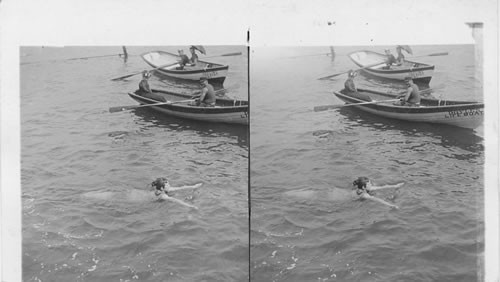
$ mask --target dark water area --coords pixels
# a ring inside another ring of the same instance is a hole
[[[248,128],[238,126],[198,123],[165,116],[145,108],[109,114],[109,107],[137,104],[126,93],[136,89],[141,75],[120,81],[109,81],[114,77],[149,69],[138,54],[156,50],[175,52],[180,47],[129,47],[127,62],[117,55],[123,48],[117,47],[25,47],[20,49],[21,110],[22,265],[23,281],[245,281],[248,277],[248,164],[249,143]],[[228,96],[248,100],[247,77],[248,62],[246,46],[205,46],[209,56],[242,51],[242,56],[216,57],[206,60],[231,65],[225,84]],[[172,196],[200,208],[195,210],[170,201],[157,201],[148,185],[158,177],[167,177],[173,186],[203,184],[200,188],[175,192]],[[197,89],[199,84],[154,77],[150,81],[151,87],[189,93]],[[76,58],[113,55],[114,56],[71,60]]]
[[[483,128],[471,130],[448,126],[412,123],[382,118],[347,107],[323,112],[313,112],[315,105],[344,104],[331,93],[343,88],[346,75],[322,81],[317,78],[352,69],[355,65],[344,55],[362,49],[383,52],[385,46],[375,47],[337,47],[334,62],[326,55],[313,55],[330,52],[328,47],[264,47],[251,49],[251,129],[251,252],[251,277],[253,281],[482,281],[484,242],[483,193],[484,149]],[[482,101],[481,74],[476,71],[473,45],[444,45],[440,46],[412,46],[414,56],[448,51],[448,56],[420,57],[414,61],[436,65],[435,73],[428,87],[433,88],[432,94],[435,98],[471,101]],[[375,196],[400,207],[396,210],[376,202],[343,197],[351,191],[352,183],[359,176],[367,176],[378,185],[405,183],[401,188],[377,191]],[[361,74],[354,79],[359,88],[399,92],[405,88],[404,83],[378,79]]]

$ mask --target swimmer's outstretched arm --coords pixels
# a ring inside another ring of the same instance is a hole
[[[366,193],[362,196],[366,199],[369,199],[386,205],[396,209],[399,209],[399,207],[390,203],[387,202],[381,199],[370,195]]]
[[[162,196],[163,199],[172,201],[188,207],[198,210],[199,209],[195,206],[191,205],[187,203],[177,199],[169,196],[165,194],[163,195]]]
[[[383,189],[392,188],[398,188],[404,185],[404,182],[403,182],[393,185],[374,186],[370,187],[369,191],[370,190],[371,191]]]
[[[202,186],[202,183],[198,183],[194,185],[187,185],[179,187],[168,187],[167,190],[170,191],[175,191],[185,189],[194,189],[199,187]]]

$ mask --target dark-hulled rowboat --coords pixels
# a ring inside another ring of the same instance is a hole
[[[351,60],[366,73],[383,78],[397,80],[403,80],[407,77],[413,78],[414,82],[428,84],[432,78],[435,67],[432,65],[405,60],[401,65],[393,65],[389,68],[386,68],[385,60],[388,59],[386,55],[379,53],[365,50],[363,51],[359,51],[353,52],[348,55]]]
[[[192,106],[187,103],[162,104],[161,105],[147,107],[168,115],[193,120],[208,122],[213,122],[248,125],[248,101],[241,100],[221,99],[217,98],[215,107],[204,107]],[[192,95],[171,92],[163,90],[152,89],[153,96],[145,95],[141,95],[138,91],[134,92],[128,93],[131,98],[144,105],[160,103],[166,101],[170,102],[183,101],[192,98]]]
[[[368,104],[352,106],[364,111],[383,117],[415,122],[437,123],[473,129],[483,124],[484,108],[484,103],[464,101],[442,100],[422,98],[420,107],[416,107],[400,106],[389,103],[384,103]],[[394,99],[394,94],[386,93],[372,90],[358,89],[358,93],[349,93],[344,90],[333,93],[339,98],[347,103],[361,103],[369,101],[379,101],[383,100]]]
[[[211,84],[218,84],[222,85],[227,75],[229,66],[220,64],[203,61],[199,60],[195,66],[186,65],[183,69],[177,69],[180,65],[176,63],[181,59],[178,55],[164,51],[153,51],[142,54],[141,56],[146,63],[155,68],[160,66],[172,64],[172,65],[155,70],[159,73],[166,76],[175,78],[188,80],[197,81],[201,78],[207,78]]]

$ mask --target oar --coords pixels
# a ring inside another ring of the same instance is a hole
[[[84,57],[76,58],[66,59],[69,60],[77,60],[82,59],[97,58],[106,57],[117,56],[121,56],[125,54],[114,54],[112,55],[104,55],[96,56]]]
[[[349,72],[350,70],[346,71],[343,72],[339,73],[338,73],[331,75],[319,78],[318,80],[324,80],[338,76]],[[371,64],[358,69],[356,69],[356,71],[371,67],[385,63],[386,62],[376,62],[378,63]]]
[[[134,76],[142,73],[144,71],[139,71],[141,72],[137,72],[119,77],[111,79],[111,81],[115,81],[120,80]],[[235,56],[243,54],[241,52],[237,52],[235,53],[230,53],[213,56],[205,57],[202,59],[209,58],[226,56]],[[172,66],[178,64],[178,62],[174,62],[176,63],[173,63],[162,65],[150,70],[150,72],[158,69],[167,67]]]
[[[318,54],[314,54],[304,55],[295,56],[283,57],[288,59],[295,58],[307,57],[318,56],[331,56],[331,53],[322,53]]]
[[[140,72],[137,72],[123,76],[111,79],[111,81],[115,81],[120,80],[137,75],[143,73],[143,71],[138,71]],[[171,63],[159,66],[153,69],[149,70],[149,72],[154,71],[158,69],[167,67],[172,66],[178,64],[178,62],[174,62],[176,63]]]
[[[195,101],[194,99],[189,99],[191,100],[185,100],[170,102],[170,101],[158,103],[142,105],[123,106],[113,107],[109,108],[109,112],[112,113],[117,112],[134,109],[144,107],[156,106],[163,105],[169,105],[173,104],[184,103],[188,102]]]
[[[422,89],[424,90],[419,90],[419,94],[421,95],[425,95],[430,94],[433,90],[440,89],[444,88],[445,86],[444,84],[440,84],[435,86],[431,87],[433,88]],[[392,94],[399,96],[404,95],[408,92],[405,91],[403,92],[398,93],[394,93]]]
[[[364,105],[371,104],[386,103],[400,101],[399,99],[392,99],[388,100],[374,101],[369,102],[355,103],[343,104],[329,105],[325,105],[313,107],[315,112],[328,110],[331,109],[335,109],[349,106]]]
[[[235,56],[242,55],[242,52],[237,52],[233,53],[230,53],[218,55],[205,57],[204,57],[200,59],[211,58],[215,57],[230,56]]]
[[[435,53],[424,55],[417,56],[411,57],[409,57],[410,59],[422,57],[435,56],[445,56],[449,54],[448,52],[443,52],[439,53]]]

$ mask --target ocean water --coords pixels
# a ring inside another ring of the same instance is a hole
[[[127,61],[117,56],[70,60],[76,58],[117,54],[122,52],[121,46],[109,47],[24,47],[20,49],[21,109],[22,268],[23,281],[244,281],[248,279],[248,178],[249,144],[248,127],[198,123],[164,116],[146,108],[109,114],[109,107],[137,104],[126,93],[137,89],[140,75],[121,81],[109,81],[113,78],[148,68],[138,55],[144,52],[156,50],[176,51],[179,47],[128,47],[129,57]],[[242,56],[215,57],[207,60],[231,65],[225,86],[228,90],[227,96],[248,99],[247,74],[248,62],[246,46],[206,46],[208,57],[242,51]],[[196,210],[172,202],[156,201],[148,184],[158,177],[168,177],[173,187],[201,183],[201,188],[175,192],[174,197],[200,208]],[[194,84],[154,77],[150,81],[152,88],[169,89],[188,93],[198,87]]]
[[[342,103],[331,93],[342,88],[345,75],[325,82],[316,78],[354,68],[345,54],[360,49],[383,51],[384,47],[338,47],[336,59],[316,54],[329,52],[328,47],[306,47],[252,48],[249,63],[246,56],[217,57],[210,60],[231,65],[225,84],[229,97],[247,98],[247,68],[250,63],[250,137],[246,128],[224,125],[206,125],[164,116],[146,109],[109,114],[108,107],[136,104],[125,93],[136,89],[140,76],[113,83],[110,79],[147,68],[138,54],[158,49],[176,52],[178,47],[129,47],[130,58],[125,62],[117,56],[72,60],[68,59],[121,53],[121,47],[21,47],[21,128],[22,264],[24,281],[247,281],[249,273],[253,281],[481,281],[484,245],[483,190],[484,143],[482,129],[470,130],[438,125],[409,123],[381,118],[349,108],[313,113],[313,106]],[[412,46],[415,56],[449,51],[449,56],[421,57],[418,61],[434,64],[437,68],[430,85],[436,98],[481,101],[482,95],[472,45],[445,45],[441,46]],[[377,184],[405,183],[404,187],[377,192],[376,196],[399,206],[398,211],[375,202],[354,200],[347,197],[353,180],[362,175],[370,177]],[[154,200],[148,184],[159,176],[167,176],[173,185],[203,184],[199,189],[176,192],[175,197],[198,207],[198,211],[170,202]],[[355,79],[358,87],[392,91],[403,90],[402,84],[360,75]],[[190,93],[197,85],[155,77],[151,82],[152,88],[165,88]],[[245,46],[210,46],[208,56],[247,50]],[[248,182],[250,186],[251,215],[249,228]]]
[[[250,276],[255,281],[482,281],[484,241],[483,194],[484,146],[483,129],[470,130],[447,126],[411,123],[382,118],[349,107],[321,112],[313,112],[315,105],[342,104],[331,92],[342,89],[346,76],[321,81],[317,78],[351,69],[355,66],[346,56],[349,52],[366,49],[382,52],[386,46],[368,47],[336,47],[335,61],[322,53],[329,53],[329,47],[268,47],[252,48],[250,56],[251,138],[250,148],[251,222]],[[436,65],[435,73],[428,87],[434,89],[432,95],[437,98],[476,101],[482,101],[481,79],[474,64],[474,45],[411,46],[416,56],[448,51],[448,56],[424,56],[414,60]],[[367,176],[377,185],[405,183],[402,188],[377,191],[376,196],[399,206],[397,210],[376,202],[356,200],[345,196],[358,176]],[[358,87],[398,92],[404,89],[403,83],[386,81],[361,74],[354,79]]]

